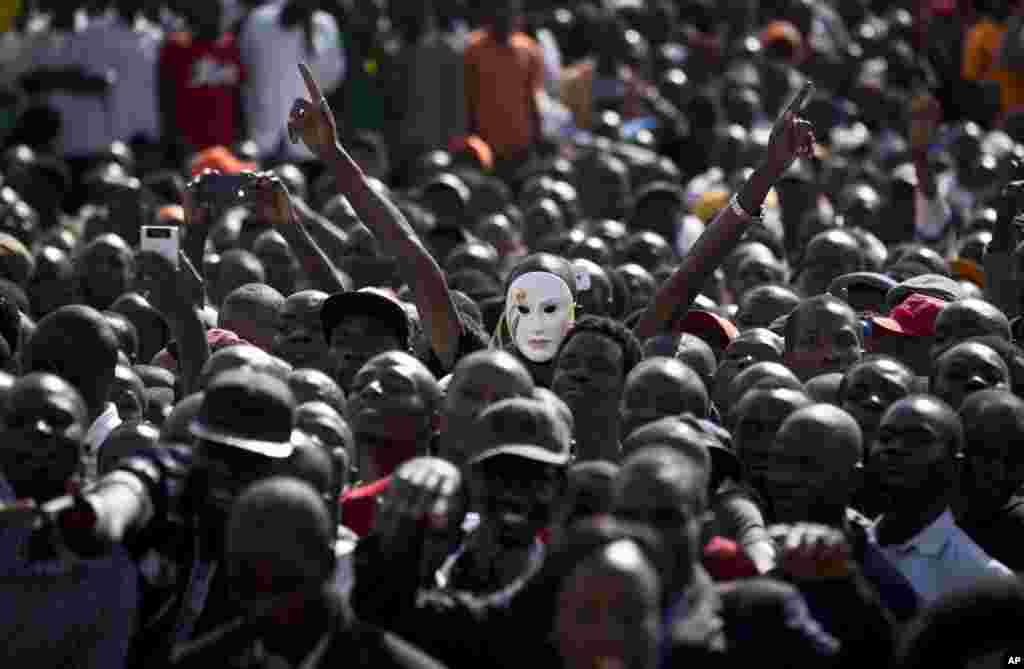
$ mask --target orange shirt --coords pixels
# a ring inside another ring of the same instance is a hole
[[[997,24],[987,19],[983,19],[970,29],[965,40],[962,73],[963,78],[972,81],[993,81],[1000,85],[1002,110],[1005,113],[1024,105],[1024,73],[1013,72],[1000,68],[998,61],[999,53],[1006,31],[1006,26]]]
[[[543,56],[539,45],[530,37],[522,33],[514,33],[507,44],[498,44],[487,30],[479,30],[472,34],[465,52],[465,82],[468,113],[477,125],[477,133],[493,150],[498,158],[513,157],[526,151],[538,140],[537,113],[537,95],[543,88]]]

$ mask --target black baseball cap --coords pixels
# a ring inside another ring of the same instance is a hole
[[[330,343],[333,331],[345,318],[355,315],[366,315],[386,323],[393,328],[401,343],[407,344],[410,336],[410,326],[407,312],[396,299],[389,297],[381,291],[371,288],[364,288],[357,291],[341,293],[330,296],[324,303],[321,309],[321,320],[326,341]]]
[[[565,466],[571,461],[572,436],[570,428],[549,404],[531,398],[512,398],[495,403],[482,412],[475,423],[477,444],[484,450],[468,461],[471,466],[500,455],[509,455],[550,465]]]

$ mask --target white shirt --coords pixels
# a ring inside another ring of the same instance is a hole
[[[992,576],[1013,576],[1012,572],[1000,562],[991,557],[956,525],[951,511],[947,509],[942,515],[905,543],[879,547],[881,552],[905,577],[921,599],[922,606],[927,606],[943,595],[969,587],[980,580]],[[877,545],[877,528],[881,517],[867,530],[868,540]]]
[[[83,439],[83,457],[87,482],[96,480],[98,473],[98,456],[101,448],[113,430],[117,428],[122,422],[116,406],[108,402],[104,411],[95,420],[89,428]]]
[[[95,154],[107,148],[112,140],[106,107],[98,97],[58,92],[46,96],[41,100],[51,107],[61,116],[62,124],[56,143],[56,151],[61,155],[69,157],[82,157]],[[21,64],[18,69],[25,73],[44,68],[61,69],[81,64],[80,53],[82,47],[84,17],[73,32],[58,31],[34,34],[22,52]]]
[[[313,51],[307,51],[304,31],[299,27],[287,30],[278,25],[283,4],[275,3],[255,9],[247,20],[239,40],[242,59],[247,71],[247,79],[243,94],[243,103],[250,135],[259,148],[262,156],[272,156],[281,148],[285,149],[287,158],[309,160],[313,156],[300,144],[293,145],[287,140],[286,126],[289,113],[296,98],[308,99],[308,92],[298,69],[299,62],[307,62],[324,93],[328,94],[340,84],[345,74],[345,61],[339,30],[335,19],[327,12],[317,11],[313,14]]]
[[[79,36],[78,62],[92,74],[101,76],[110,70],[115,74],[116,82],[111,91],[109,100],[110,130],[113,139],[127,141],[140,134],[156,142],[160,137],[160,118],[158,106],[158,58],[163,39],[162,31],[154,25],[141,19],[131,26],[119,18],[110,16],[109,20],[93,20]]]

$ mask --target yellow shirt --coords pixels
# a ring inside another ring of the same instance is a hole
[[[988,19],[983,19],[970,29],[965,40],[962,76],[969,81],[991,81],[999,84],[1001,95],[1001,106],[1004,113],[1024,105],[1024,73],[1013,72],[1000,68],[998,61],[999,51],[1006,33],[1006,26],[997,24]]]

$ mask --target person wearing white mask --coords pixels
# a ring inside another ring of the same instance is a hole
[[[554,358],[565,336],[575,322],[576,280],[573,265],[563,258],[545,253],[538,253],[523,260],[512,272],[507,283],[505,307],[492,341],[492,347],[502,348],[515,354],[528,368],[538,385],[545,387],[550,385]]]

